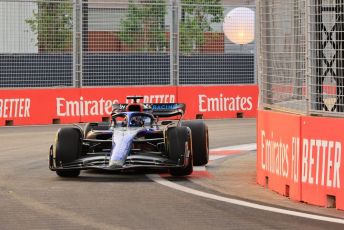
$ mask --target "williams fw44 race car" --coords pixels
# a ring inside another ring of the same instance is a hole
[[[95,169],[99,169],[117,171],[125,171],[129,169],[138,169],[142,168],[157,169],[168,169],[171,175],[176,176],[183,176],[190,175],[193,171],[193,166],[199,166],[208,164],[209,154],[209,144],[208,127],[202,120],[186,121],[181,121],[185,112],[185,104],[176,103],[160,104],[142,104],[137,102],[138,99],[142,99],[144,97],[132,96],[126,98],[134,101],[129,104],[114,104],[111,116],[111,122],[87,123],[84,128],[77,126],[60,128],[56,135],[55,144],[51,146],[49,157],[49,168],[57,173],[60,177],[76,177],[80,174],[80,170]]]

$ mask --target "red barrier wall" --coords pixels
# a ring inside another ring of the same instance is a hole
[[[299,158],[300,128],[300,117],[295,115],[258,110],[257,137],[257,182],[262,185],[266,186],[279,193],[286,196],[289,196],[293,199],[301,201],[301,197],[300,170]]]
[[[342,152],[342,148],[344,141],[343,129],[344,125],[344,118],[334,118],[307,117],[301,117],[302,125],[302,147],[301,149],[302,155],[300,163],[302,164],[302,200],[306,202],[322,206],[327,206],[327,195],[331,195],[336,197],[336,204],[338,209],[344,210],[344,158]]]
[[[344,143],[344,137],[342,134],[342,127],[344,127],[344,119],[300,116],[290,114],[259,110],[257,122],[257,182],[262,185],[266,186],[266,177],[268,177],[268,187],[277,192],[284,195],[288,195],[293,199],[321,206],[329,206],[331,198],[335,197],[337,209],[344,209],[344,159],[342,156],[342,143]],[[276,165],[287,165],[289,169],[278,175]],[[286,160],[281,164],[281,158]],[[283,157],[285,152],[288,157]],[[289,194],[286,192],[289,188]]]
[[[238,113],[243,113],[243,117],[255,117],[256,113],[258,93],[258,87],[254,85],[247,86],[185,86],[177,87],[173,86],[153,87],[124,87],[102,88],[85,88],[77,89],[73,88],[61,89],[33,89],[25,90],[21,89],[7,90],[0,90],[0,126],[10,123],[17,125],[50,124],[55,120],[61,123],[66,123],[96,121],[101,121],[103,117],[108,117],[111,111],[111,105],[114,103],[126,103],[126,95],[140,95],[144,96],[144,102],[149,103],[164,103],[177,102],[186,103],[186,119],[194,119],[198,113],[207,119],[214,118],[232,118],[236,117]]]
[[[195,114],[203,114],[204,118],[208,119],[211,118],[233,118],[237,116],[237,113],[243,113],[245,117],[256,117],[256,111],[258,100],[258,87],[254,86],[186,86],[177,88],[178,101],[183,102],[187,104],[186,115],[187,118],[195,118]]]

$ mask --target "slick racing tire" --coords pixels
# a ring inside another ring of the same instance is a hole
[[[193,162],[194,166],[202,166],[207,164],[209,160],[209,142],[208,127],[203,121],[197,120],[193,121],[184,121],[181,126],[186,126],[190,128],[191,129],[192,139],[193,158]]]
[[[108,130],[110,127],[110,123],[108,122],[100,122],[98,123],[87,123],[84,128],[84,138],[87,138],[87,134],[92,130]]]
[[[189,175],[193,172],[192,149],[190,132],[188,128],[186,127],[174,127],[167,130],[167,148],[170,159],[176,162],[181,163],[185,163],[183,162],[184,160],[185,154],[189,154],[187,165],[183,167],[175,168],[170,169],[170,174],[173,176],[185,176]]]
[[[67,128],[62,128],[58,131],[55,144],[55,162],[57,167],[63,166],[64,164],[69,163],[79,158],[81,153],[82,145],[82,135],[81,131],[77,128],[69,127],[65,127]],[[61,177],[77,177],[80,173],[80,169],[72,169],[68,170],[64,169],[57,169],[56,174]]]

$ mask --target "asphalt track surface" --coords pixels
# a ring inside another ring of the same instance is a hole
[[[50,126],[20,127],[0,127],[0,229],[121,229],[269,229],[344,229],[344,225],[281,214],[268,211],[259,210],[207,198],[179,191],[155,182],[151,177],[152,172],[135,172],[127,174],[119,173],[107,173],[92,171],[82,172],[80,177],[73,179],[62,179],[48,169],[48,150],[60,125]],[[210,147],[214,148],[255,142],[255,121],[248,119],[235,119],[233,120],[215,120],[207,121],[210,131]],[[216,195],[227,198],[231,196],[218,193],[207,187],[192,182],[192,178],[174,178],[168,177],[163,180],[191,189]],[[236,194],[235,198],[240,200],[240,194]],[[213,167],[222,167],[220,162]],[[158,174],[152,174],[157,177],[163,178]],[[228,181],[232,178],[222,178]]]

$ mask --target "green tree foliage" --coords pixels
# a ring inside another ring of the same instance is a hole
[[[211,23],[217,23],[222,22],[223,18],[223,8],[221,5],[221,0],[181,0],[182,8],[182,17],[180,27],[180,51],[183,53],[190,53],[197,50],[205,43],[204,32],[212,32]]]
[[[128,13],[126,18],[121,20],[119,37],[121,41],[126,44],[130,45],[138,50],[147,51],[149,52],[164,51],[166,47],[165,16],[167,12],[166,0],[155,0],[141,1],[140,4],[136,4],[131,0],[129,0]]]
[[[67,50],[71,48],[72,30],[72,5],[71,1],[63,0],[55,1],[54,2],[44,1],[38,1],[38,11],[33,13],[33,17],[26,20],[26,21],[30,26],[31,30],[37,35],[38,43],[36,44],[39,48],[40,51],[47,52],[62,52]]]

